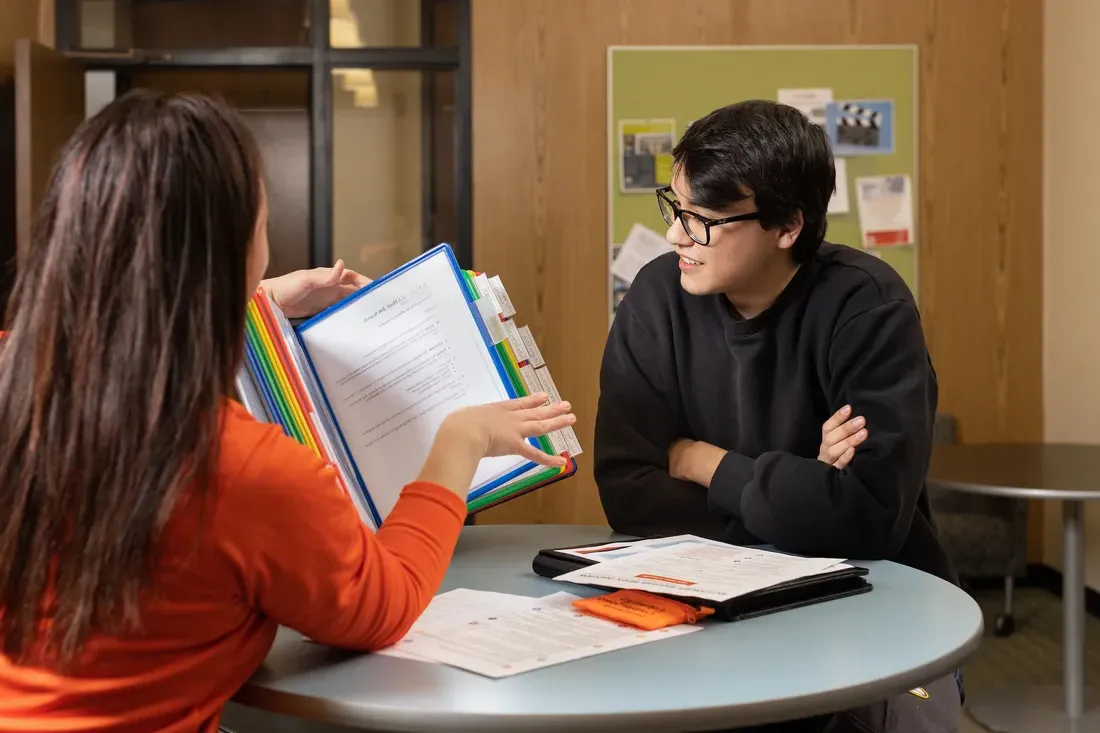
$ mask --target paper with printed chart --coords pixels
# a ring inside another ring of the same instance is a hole
[[[701,630],[701,626],[683,625],[652,631],[643,631],[580,612],[571,605],[578,596],[563,592],[540,598],[500,595],[466,590],[461,597],[444,601],[454,609],[449,618],[443,618],[442,605],[392,649],[382,653],[416,660],[437,662],[493,678],[501,678],[617,650],[683,635]]]

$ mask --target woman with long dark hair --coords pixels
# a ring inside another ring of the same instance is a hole
[[[525,452],[524,439],[574,422],[567,403],[542,407],[545,395],[458,411],[445,420],[422,469],[376,535],[364,526],[327,465],[273,426],[257,423],[232,399],[234,374],[242,358],[246,303],[267,267],[266,206],[259,153],[250,134],[231,110],[204,97],[137,92],[127,94],[84,123],[67,145],[51,177],[30,246],[21,259],[0,351],[0,731],[213,731],[224,703],[263,661],[279,624],[292,627],[319,642],[368,651],[395,643],[422,612],[441,582],[465,517],[464,497],[481,458]],[[362,277],[337,267],[271,280],[272,295],[294,316],[321,309],[361,283]],[[538,454],[546,465],[560,465],[559,458]]]

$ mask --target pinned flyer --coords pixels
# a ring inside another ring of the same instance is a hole
[[[533,367],[538,368],[545,365],[545,361],[536,343],[529,326],[525,326],[519,328],[519,334],[530,357],[529,362]]]
[[[908,175],[858,177],[855,182],[862,244],[864,248],[886,247],[911,244],[913,240],[913,213],[911,183]]]
[[[516,310],[499,276],[494,276],[488,280],[491,290],[497,302],[501,315],[507,319],[516,316]]]

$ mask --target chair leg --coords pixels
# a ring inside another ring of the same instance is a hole
[[[1006,637],[1011,635],[1015,630],[1013,611],[1012,607],[1014,584],[1015,579],[1013,574],[1009,574],[1004,577],[1005,585],[1005,602],[1004,613],[995,620],[995,635],[1001,637]]]

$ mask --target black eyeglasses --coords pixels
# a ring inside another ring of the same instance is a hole
[[[693,212],[684,210],[679,207],[678,203],[667,195],[672,191],[671,185],[656,190],[659,208],[662,216],[668,225],[672,225],[674,221],[678,219],[685,231],[692,240],[703,246],[708,246],[710,241],[710,228],[716,226],[741,221],[760,219],[759,211],[717,219],[710,219]]]

